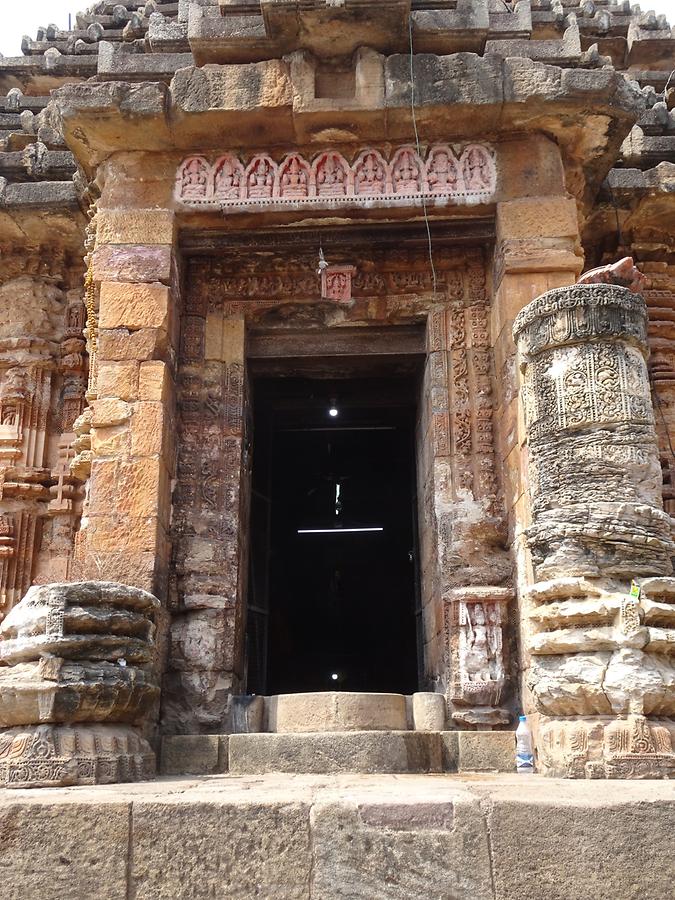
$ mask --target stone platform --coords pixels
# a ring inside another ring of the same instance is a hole
[[[675,785],[668,782],[576,782],[515,775],[295,776],[169,778],[132,785],[0,791],[0,865],[3,900],[145,900],[203,898],[230,900],[439,900],[659,900],[672,896],[675,850]]]

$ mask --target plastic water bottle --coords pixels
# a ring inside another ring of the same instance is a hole
[[[532,740],[532,735],[525,714],[519,717],[519,724],[515,733],[516,737],[516,768],[518,773],[526,774],[530,774],[534,772],[534,760]]]

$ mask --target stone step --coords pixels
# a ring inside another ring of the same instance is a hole
[[[269,732],[280,733],[370,731],[443,731],[446,725],[446,709],[444,696],[438,693],[420,692],[410,695],[387,693],[340,691],[326,691],[260,696],[237,696],[232,699],[232,730],[240,733]]]
[[[280,733],[313,732],[376,731],[384,730],[407,731],[409,727],[405,696],[401,694],[387,693],[335,692],[315,692],[309,693],[281,694],[267,699],[268,731]]]
[[[2,898],[28,900],[94,898],[98,900],[215,898],[233,900],[504,900],[527,898],[534,900],[662,900],[673,895],[673,810],[675,781],[573,781],[512,774],[497,776],[373,776],[361,775],[167,779],[143,784],[11,793],[0,790]]]
[[[348,732],[334,732],[231,735],[229,742],[229,770],[232,775],[258,775],[272,773],[324,774],[345,772],[369,774],[440,773],[443,769],[443,745],[440,734],[405,731],[352,731]]]
[[[271,773],[308,774],[359,773],[364,774],[408,774],[458,772],[510,772],[515,770],[515,745],[513,732],[486,732],[464,731],[422,732],[395,730],[368,731],[236,734],[232,735],[184,735],[163,737],[161,752],[161,773],[165,775],[202,774],[259,775]]]

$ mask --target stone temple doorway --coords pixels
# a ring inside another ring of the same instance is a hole
[[[410,373],[387,377],[253,377],[252,382],[254,452],[252,477],[249,597],[247,624],[247,692],[274,694],[307,691],[392,691],[407,694],[418,690],[418,642],[419,594],[417,583],[415,468],[415,425],[419,375]]]

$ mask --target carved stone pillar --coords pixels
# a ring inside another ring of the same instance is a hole
[[[662,508],[660,467],[647,369],[646,310],[643,298],[613,284],[575,285],[548,291],[522,310],[514,324],[523,380],[521,395],[525,413],[532,522],[526,533],[536,583],[522,591],[529,628],[528,704],[538,713],[537,742],[539,765],[544,773],[572,777],[659,777],[675,770],[673,747],[675,703],[675,580],[667,577],[672,571],[671,519]],[[634,578],[641,587],[629,591]]]
[[[155,757],[144,736],[144,727],[151,725],[159,695],[154,622],[160,602],[145,591],[114,583],[86,582],[34,586],[6,617],[0,631],[0,787],[42,787],[134,781],[154,777]]]

